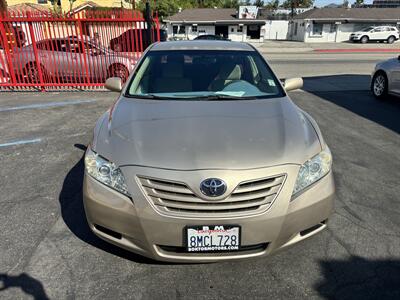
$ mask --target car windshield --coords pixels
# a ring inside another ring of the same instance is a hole
[[[372,30],[373,29],[375,28],[373,27],[368,27],[361,30],[363,32],[368,32]]]
[[[159,99],[190,99],[194,100],[247,99],[281,97],[285,95],[278,81],[271,70],[261,56],[255,51],[189,50],[172,51],[149,51],[136,70],[127,90],[126,96],[131,97]]]

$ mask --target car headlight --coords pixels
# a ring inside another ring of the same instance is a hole
[[[327,147],[317,155],[305,162],[300,168],[295,185],[293,192],[293,195],[299,192],[312,184],[318,180],[323,177],[331,170],[332,162],[332,156],[330,151],[328,147]]]
[[[103,158],[88,147],[88,149],[85,155],[85,167],[88,174],[100,182],[111,188],[116,190],[121,193],[129,197],[130,197],[127,187],[125,178],[123,174],[120,169],[114,163],[110,162]]]

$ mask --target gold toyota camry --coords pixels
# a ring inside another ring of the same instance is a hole
[[[332,212],[335,191],[332,170],[332,156],[318,126],[311,116],[295,105],[287,95],[287,91],[302,88],[302,78],[293,78],[280,82],[258,51],[249,44],[224,41],[184,41],[157,43],[147,49],[123,87],[120,78],[109,78],[106,83],[106,88],[120,93],[119,99],[97,122],[92,140],[85,155],[84,204],[88,223],[93,232],[106,241],[155,260],[177,262],[208,262],[264,256],[303,240],[323,230]]]

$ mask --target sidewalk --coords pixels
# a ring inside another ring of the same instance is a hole
[[[331,53],[366,53],[371,52],[400,53],[400,40],[392,44],[382,43],[370,43],[364,44],[347,42],[339,43],[307,43],[295,41],[282,41],[268,40],[261,43],[251,43],[262,53],[297,53],[308,52]]]

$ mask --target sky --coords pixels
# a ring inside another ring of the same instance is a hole
[[[343,2],[342,0],[315,0],[314,3],[314,5],[318,7],[322,7],[331,3],[340,4],[344,3]],[[365,0],[364,3],[367,4],[372,4],[372,0]],[[350,0],[351,3],[356,2]]]

